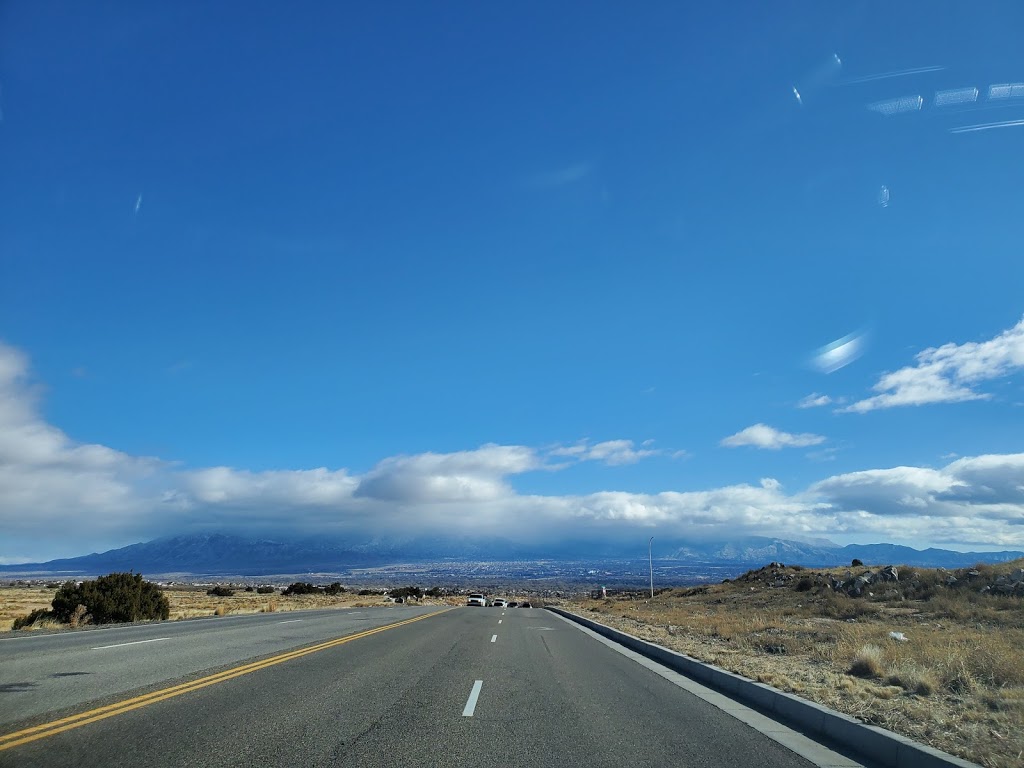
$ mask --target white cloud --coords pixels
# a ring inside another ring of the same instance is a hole
[[[76,443],[60,430],[46,423],[38,414],[35,393],[28,379],[28,360],[18,351],[0,342],[0,527],[11,537],[28,534],[73,536],[84,529],[96,532],[130,530],[136,508],[157,502],[163,493],[160,483],[164,463],[152,458],[134,457],[101,445]]]
[[[831,397],[825,394],[819,394],[816,392],[808,395],[801,399],[797,404],[797,408],[805,409],[825,406],[833,402]]]
[[[532,178],[531,183],[536,186],[545,187],[560,187],[580,181],[588,176],[593,171],[590,163],[582,162],[576,164],[548,172],[537,174]]]
[[[344,470],[330,471],[324,468],[301,471],[268,471],[256,473],[224,467],[216,467],[182,474],[183,486],[195,503],[235,506],[247,506],[257,502],[263,504],[282,504],[294,507],[310,507],[335,505],[351,499],[359,482]]]
[[[0,558],[7,561],[74,555],[166,534],[213,528],[247,534],[263,531],[368,537],[394,535],[499,535],[525,542],[592,539],[596,541],[643,535],[657,528],[659,537],[734,537],[740,534],[937,544],[1024,547],[1024,454],[986,455],[956,459],[942,468],[894,467],[834,475],[797,491],[787,491],[776,478],[707,489],[637,493],[603,490],[580,494],[528,495],[516,491],[511,480],[527,472],[556,470],[549,457],[625,464],[654,449],[620,440],[545,450],[526,446],[489,444],[473,450],[390,457],[360,475],[344,469],[275,470],[259,472],[221,467],[188,470],[152,458],[134,457],[101,445],[77,443],[40,416],[28,377],[28,362],[18,351],[0,344],[0,531]],[[788,435],[760,424],[745,431],[749,444],[779,446],[825,439],[815,435]]]
[[[805,447],[823,443],[827,439],[822,436],[808,433],[794,434],[783,432],[762,423],[758,423],[720,441],[720,445],[727,447],[751,446],[762,449],[776,450],[787,447]]]
[[[541,468],[542,463],[533,449],[522,446],[504,446],[489,444],[476,450],[444,454],[429,453],[385,459],[359,480],[355,496],[386,501],[417,502],[472,502],[488,501],[508,496],[512,491],[504,480],[506,476]]]
[[[873,388],[878,394],[845,407],[840,411],[860,413],[885,408],[989,399],[991,394],[978,391],[976,387],[983,382],[1008,375],[1024,367],[1024,318],[1018,324],[989,340],[980,343],[970,342],[959,345],[951,343],[935,348],[926,349],[916,355],[916,364],[883,375]]]
[[[957,459],[940,469],[912,467],[867,470],[834,476],[812,485],[808,493],[827,502],[838,520],[854,529],[869,529],[884,535],[899,536],[906,540],[980,542],[988,544],[1021,547],[1024,540],[1024,454],[1000,454]]]
[[[652,440],[644,440],[641,448],[635,448],[633,440],[611,440],[590,445],[586,440],[570,446],[560,446],[550,450],[548,455],[573,458],[579,461],[598,461],[610,466],[633,464],[647,457],[661,455],[663,451],[649,447],[654,444]],[[681,458],[687,454],[677,451],[672,454],[672,458]]]

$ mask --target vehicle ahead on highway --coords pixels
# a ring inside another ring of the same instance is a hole
[[[467,605],[468,606],[486,607],[487,603],[486,597],[482,594],[478,593],[469,594]]]
[[[528,601],[524,601],[519,604],[519,607],[526,608],[531,608],[532,606],[530,602]]]
[[[507,607],[512,608],[516,608],[519,604],[519,603],[515,601],[510,601],[507,606]]]
[[[507,602],[505,599],[497,598],[491,602],[492,607],[507,607]]]

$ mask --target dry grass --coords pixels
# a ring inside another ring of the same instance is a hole
[[[0,631],[10,630],[15,618],[29,614],[35,610],[50,609],[52,600],[56,592],[56,588],[26,587],[5,587],[0,589]]]
[[[566,607],[598,614],[593,618],[713,664],[797,694],[991,768],[1024,766],[1024,602],[1020,598],[979,595],[977,589],[952,590],[939,586],[948,574],[914,568],[914,588],[930,599],[905,599],[905,595],[849,597],[816,583],[800,584],[809,572],[795,573],[787,585],[777,588],[756,580],[665,592],[652,600],[583,600]],[[1023,565],[1019,562],[987,567],[980,579],[992,579]],[[891,639],[889,632],[904,633],[906,642]],[[831,573],[844,576],[848,569],[835,569]]]
[[[230,597],[208,596],[205,587],[173,587],[164,589],[170,603],[170,621],[214,615],[218,616],[312,609],[354,607],[371,607],[390,604],[385,596],[345,593],[333,596],[323,594],[284,596],[279,594],[265,595],[240,590]],[[0,587],[0,631],[10,630],[15,618],[26,615],[37,609],[49,609],[57,588],[26,587],[22,586],[10,587]],[[44,620],[27,629],[57,628],[62,625]],[[424,599],[423,606],[444,601]]]

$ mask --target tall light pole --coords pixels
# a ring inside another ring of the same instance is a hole
[[[651,598],[653,599],[654,595],[653,580],[653,565],[652,548],[654,537],[652,536],[649,541],[649,554],[650,576],[650,588]]]

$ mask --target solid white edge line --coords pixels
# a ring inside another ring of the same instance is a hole
[[[865,764],[833,751],[816,741],[726,696],[603,636],[591,629],[553,612],[548,612],[608,647],[740,721],[819,768],[865,768]]]
[[[302,619],[291,619],[293,620],[288,620],[280,621],[276,622],[279,624],[290,623],[300,622],[304,620]]]
[[[495,643],[498,635],[494,634],[491,639],[490,641],[491,643]]]
[[[121,647],[161,641],[170,639],[166,637],[157,638],[110,645],[91,648],[93,650],[97,650]]]
[[[482,688],[483,680],[476,680],[469,695],[469,697],[462,713],[464,717],[472,717],[474,714],[478,698]]]

